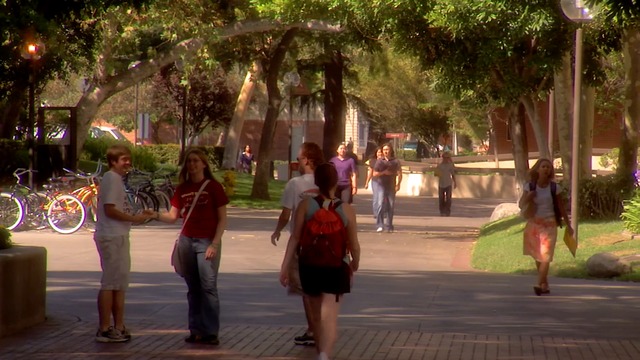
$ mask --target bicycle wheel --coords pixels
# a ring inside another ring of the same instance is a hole
[[[86,216],[87,216],[85,207],[79,199],[71,195],[61,195],[56,197],[49,203],[47,214],[47,219],[51,228],[60,233],[65,234],[70,234],[80,229],[86,220]]]
[[[8,193],[0,193],[0,226],[4,227],[8,230],[13,230],[18,228],[21,224],[24,218],[25,213],[23,205],[19,199]]]
[[[159,209],[169,211],[171,207],[171,204],[169,196],[164,192],[159,190],[156,190],[154,194],[158,201]]]

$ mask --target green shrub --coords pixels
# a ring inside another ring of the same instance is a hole
[[[180,150],[181,148],[179,144],[154,144],[152,145],[145,145],[144,148],[151,152],[154,158],[158,164],[169,164],[174,166],[178,166],[179,162]]]
[[[154,157],[153,153],[146,148],[146,146],[137,146],[135,147],[130,143],[126,141],[121,141],[104,137],[95,139],[91,138],[86,140],[80,159],[83,160],[95,161],[96,162],[100,160],[108,169],[108,164],[106,160],[106,152],[109,147],[116,144],[120,144],[129,148],[132,153],[132,165],[139,170],[152,172],[156,170],[158,162]]]
[[[2,227],[0,227],[0,250],[5,249],[12,248],[13,244],[11,240],[11,233],[6,228]]]
[[[631,199],[624,201],[624,210],[621,215],[625,229],[635,234],[640,233],[640,191],[635,191],[634,195]]]
[[[416,150],[404,150],[399,149],[397,152],[396,156],[397,158],[401,158],[408,161],[419,161]]]
[[[619,219],[623,209],[623,201],[631,197],[631,194],[627,191],[625,186],[626,180],[615,174],[604,176],[599,176],[581,180],[579,186],[579,197],[580,219],[614,220]]]

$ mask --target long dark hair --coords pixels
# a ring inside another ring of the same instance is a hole
[[[210,165],[209,165],[207,156],[204,151],[197,148],[189,148],[185,154],[181,170],[179,176],[179,183],[182,184],[190,180],[188,174],[188,170],[186,164],[190,155],[194,154],[198,156],[205,165],[204,171],[204,175],[205,179],[214,180],[213,174]]]
[[[337,186],[338,179],[338,175],[334,165],[330,163],[323,163],[316,167],[314,171],[314,183],[318,186],[320,194],[322,194],[326,198],[331,198],[330,190]]]

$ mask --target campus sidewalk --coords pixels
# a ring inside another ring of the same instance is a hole
[[[487,221],[499,199],[455,199],[451,217],[439,217],[435,198],[398,198],[394,233],[375,234],[369,195],[361,194],[356,198],[362,255],[361,269],[355,275],[353,293],[345,296],[340,317],[340,335],[334,359],[640,359],[640,337],[638,333],[640,314],[640,285],[632,283],[551,278],[552,295],[537,298],[532,291],[533,275],[496,275],[472,270],[469,265],[469,252],[480,225]],[[278,272],[286,241],[286,233],[276,248],[268,240],[280,212],[231,208],[229,229],[224,237],[219,285],[222,311],[221,345],[217,347],[186,344],[186,286],[169,266],[169,256],[179,225],[154,224],[135,228],[132,232],[133,281],[127,296],[127,324],[133,334],[132,342],[122,344],[99,344],[94,341],[97,319],[95,299],[100,275],[97,253],[90,233],[83,231],[67,236],[45,231],[15,233],[13,240],[20,244],[46,246],[48,251],[47,322],[28,330],[0,340],[0,359],[98,359],[115,357],[129,359],[188,359],[205,357],[219,359],[314,359],[314,349],[294,345],[291,339],[305,330],[300,298],[287,296],[278,282]]]

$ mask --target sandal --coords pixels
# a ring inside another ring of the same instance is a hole
[[[544,287],[540,285],[537,285],[533,287],[535,295],[539,296],[543,295],[547,295],[550,294],[550,290],[548,287],[548,285]]]

